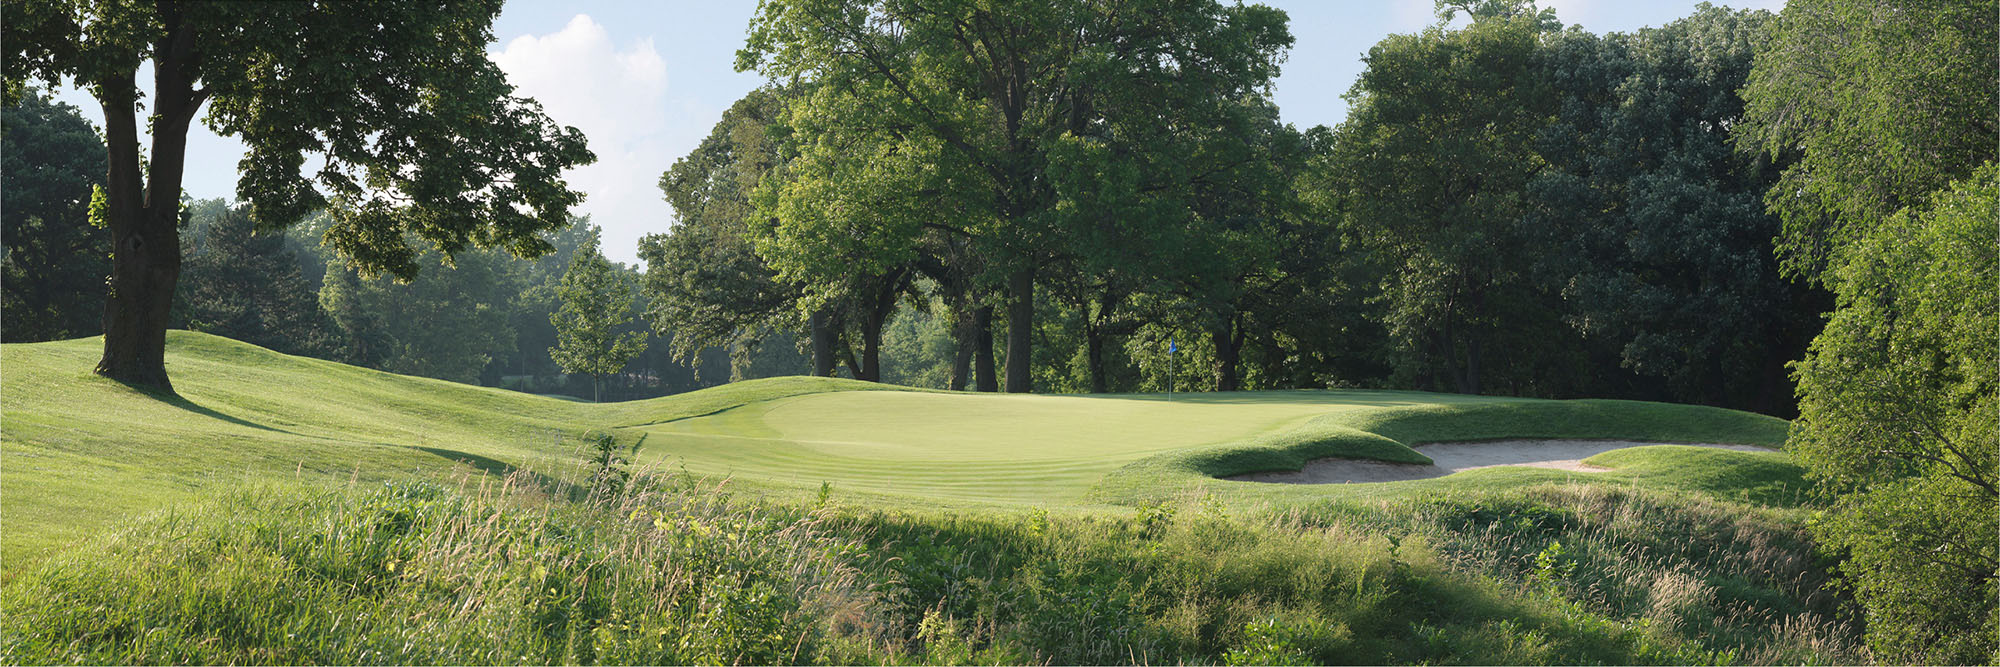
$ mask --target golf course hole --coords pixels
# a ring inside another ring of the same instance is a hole
[[[1608,451],[1642,446],[1676,445],[1725,449],[1749,452],[1778,451],[1771,448],[1747,445],[1700,443],[1673,443],[1603,440],[1559,440],[1507,440],[1476,442],[1438,443],[1416,446],[1414,450],[1432,459],[1434,464],[1424,465],[1337,458],[1326,458],[1309,461],[1298,471],[1264,471],[1221,477],[1226,480],[1294,484],[1328,484],[1402,481],[1440,477],[1467,470],[1504,466],[1526,466],[1592,473],[1609,469],[1585,464],[1583,460]]]

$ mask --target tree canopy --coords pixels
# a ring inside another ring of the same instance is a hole
[[[93,189],[102,186],[104,177],[103,140],[76,107],[50,99],[42,90],[24,89],[16,100],[0,111],[0,190],[4,190],[5,206],[0,208],[0,243],[4,243],[4,257],[0,257],[0,316],[7,324],[0,338],[8,342],[27,342],[93,335],[101,331],[105,259],[110,255],[110,232],[89,220]]]
[[[283,228],[322,208],[334,214],[324,241],[360,269],[411,278],[418,267],[419,241],[448,256],[470,247],[500,247],[528,257],[550,249],[539,234],[562,227],[580,195],[563,184],[561,170],[593,160],[579,131],[554,125],[533,101],[517,97],[485,50],[501,0],[373,5],[333,3],[117,2],[98,5],[12,0],[4,6],[5,79],[73,83],[90,91],[105,108],[108,167],[104,209],[114,246],[102,374],[143,385],[170,389],[163,365],[164,334],[179,272],[179,202],[188,127],[206,103],[209,128],[241,139],[249,150],[240,165],[239,195],[261,228]],[[152,150],[142,161],[135,114],[143,105],[148,113]],[[148,97],[135,87],[137,69],[150,60],[155,90]]]

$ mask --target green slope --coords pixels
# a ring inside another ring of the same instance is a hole
[[[450,471],[464,465],[494,473],[521,467],[558,475],[576,458],[574,435],[591,428],[608,429],[628,441],[645,436],[642,462],[731,477],[767,489],[817,489],[824,480],[844,492],[909,505],[1050,505],[1140,501],[1190,489],[1272,500],[1438,488],[1440,484],[1539,481],[1548,475],[1508,471],[1357,489],[1288,487],[1215,480],[1210,475],[1298,466],[1307,457],[1336,455],[1420,461],[1405,443],[1508,437],[1598,437],[1775,444],[1784,438],[1784,421],[1734,411],[1618,401],[1549,401],[1385,391],[1295,391],[1159,396],[1028,396],[880,390],[894,387],[825,378],[782,378],[747,382],[661,399],[598,405],[385,373],[286,355],[211,335],[172,332],[167,363],[181,397],[162,399],[89,374],[101,346],[97,338],[0,347],[0,571],[129,515],[186,499],[217,484],[276,477],[370,481]],[[1704,454],[1687,465],[1628,455],[1636,473],[1705,480],[1685,487],[1728,493],[1731,477],[1710,472],[1768,455]]]

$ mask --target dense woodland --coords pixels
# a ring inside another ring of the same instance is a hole
[[[1523,1],[1442,2],[1436,26],[1373,44],[1337,128],[1287,126],[1269,93],[1292,40],[1283,12],[1258,5],[1066,2],[942,11],[914,1],[767,3],[753,21],[738,65],[771,81],[734,104],[699,147],[659,178],[672,212],[638,248],[647,267],[615,267],[631,296],[625,327],[647,343],[605,386],[609,399],[677,392],[735,379],[807,373],[973,391],[1106,392],[1371,387],[1548,397],[1613,397],[1710,404],[1797,418],[1790,448],[1827,488],[1831,510],[1816,532],[1843,559],[1878,657],[1923,662],[1989,659],[1999,632],[1994,531],[1996,389],[1996,91],[1994,2],[1794,0],[1779,14],[1712,7],[1638,33],[1591,34]],[[350,265],[361,219],[323,211],[289,227],[227,202],[183,200],[173,325],[383,370],[589,397],[589,380],[565,382],[552,356],[563,276],[597,252],[589,220],[507,247],[534,260],[432,238],[423,254]],[[96,335],[104,318],[106,143],[77,110],[15,85],[11,68],[4,140],[4,336],[10,343]]]

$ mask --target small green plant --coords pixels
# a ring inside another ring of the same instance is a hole
[[[624,493],[632,475],[628,468],[645,439],[645,433],[628,446],[621,446],[613,435],[599,431],[592,431],[584,434],[583,439],[589,450],[586,454],[590,474],[587,486],[591,498],[607,501],[615,500]]]
[[[1534,580],[1546,590],[1555,591],[1572,579],[1577,567],[1576,559],[1570,557],[1561,541],[1553,540],[1535,557],[1533,574]]]

